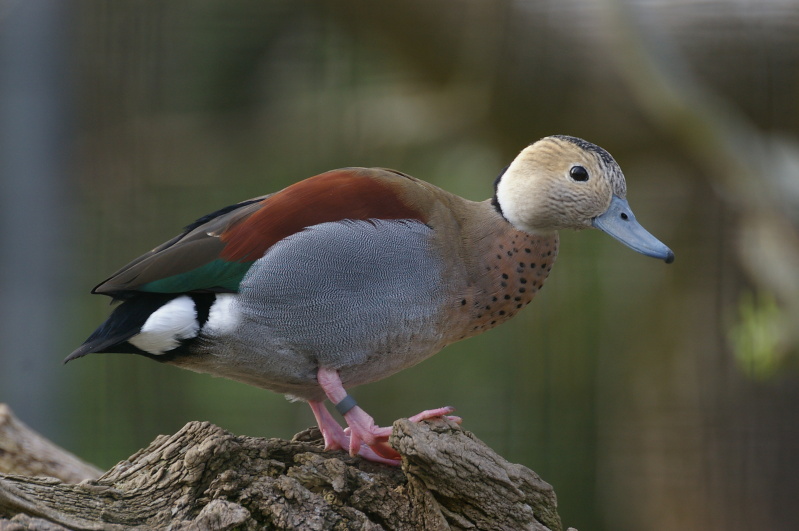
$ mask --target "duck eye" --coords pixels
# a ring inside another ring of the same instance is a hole
[[[589,176],[587,170],[582,166],[576,165],[572,166],[569,172],[570,177],[575,181],[584,182],[588,180]]]

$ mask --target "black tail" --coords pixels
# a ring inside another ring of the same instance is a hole
[[[90,353],[105,353],[109,352],[147,354],[126,341],[139,332],[150,315],[171,300],[183,294],[157,294],[143,293],[123,302],[117,306],[106,321],[92,333],[84,343],[63,361],[66,363]]]

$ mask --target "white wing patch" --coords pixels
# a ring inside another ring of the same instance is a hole
[[[237,295],[233,294],[217,294],[214,302],[209,311],[209,315],[207,321],[203,327],[203,334],[213,336],[225,335],[233,332],[236,328],[239,322],[239,311],[237,307],[234,303],[236,299]]]
[[[143,325],[140,333],[128,339],[129,343],[146,352],[156,355],[161,355],[179,346],[181,340],[189,339],[197,336],[199,325],[194,301],[189,296],[181,296],[172,300],[151,314]]]

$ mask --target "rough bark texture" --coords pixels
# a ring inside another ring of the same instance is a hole
[[[392,444],[403,455],[401,469],[375,464],[337,452],[322,452],[318,429],[306,430],[291,441],[235,436],[209,423],[191,422],[173,436],[159,436],[154,442],[97,479],[69,485],[56,479],[0,475],[0,531],[84,529],[91,530],[156,529],[186,530],[267,529],[313,530],[344,529],[429,529],[562,530],[553,489],[528,468],[509,463],[456,424],[444,419],[417,424],[402,419],[395,423]]]

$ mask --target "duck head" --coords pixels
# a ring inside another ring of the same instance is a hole
[[[674,253],[638,223],[626,200],[626,183],[620,167],[607,151],[589,142],[575,137],[557,135],[541,139],[523,150],[496,181],[494,204],[508,221],[517,229],[532,234],[543,234],[565,229],[598,228],[639,253],[671,263],[674,259]]]

